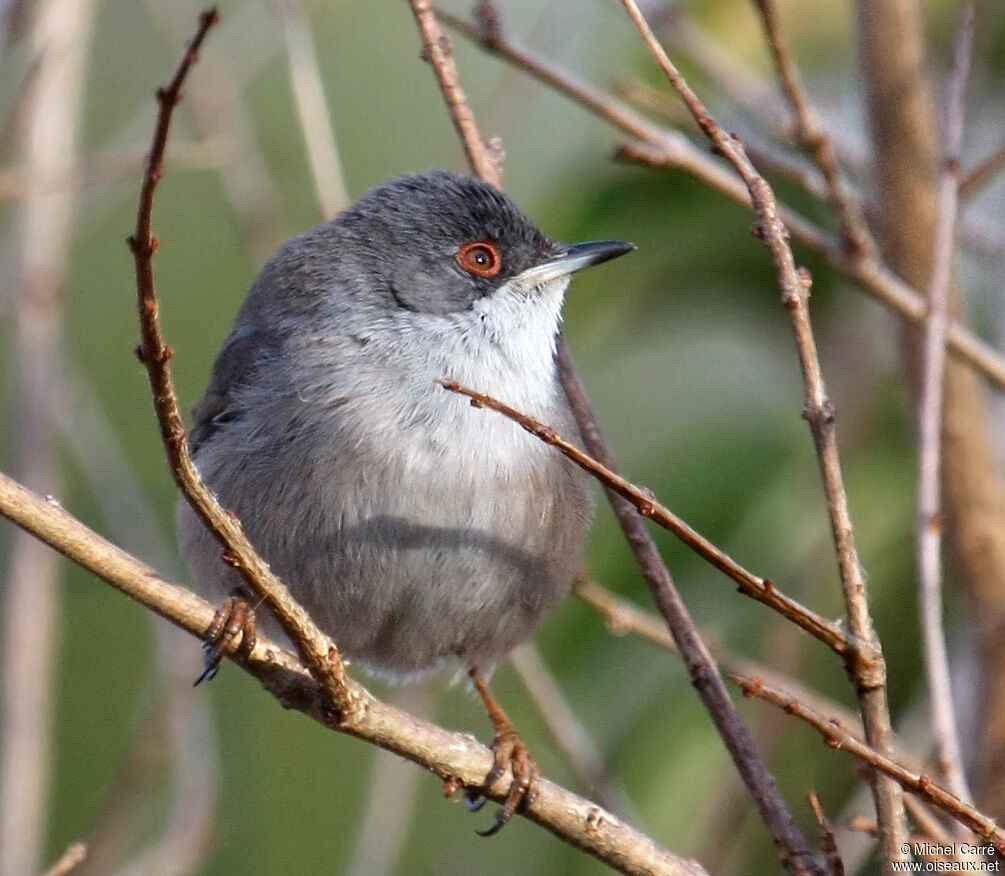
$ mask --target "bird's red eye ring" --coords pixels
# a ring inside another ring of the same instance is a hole
[[[486,278],[496,276],[501,269],[502,265],[501,255],[498,247],[492,241],[475,241],[468,243],[461,247],[456,256],[457,262],[464,270],[473,275]]]

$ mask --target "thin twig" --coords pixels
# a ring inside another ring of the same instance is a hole
[[[588,578],[581,576],[573,585],[573,593],[601,614],[611,632],[616,635],[635,634],[664,648],[679,653],[663,622],[659,617],[616,595]],[[818,711],[824,711],[837,716],[855,732],[861,733],[861,722],[858,715],[837,702],[816,691],[811,690],[798,680],[780,673],[766,665],[726,650],[715,641],[705,638],[724,673],[754,677],[762,677],[774,685],[785,689],[801,701]],[[909,759],[901,756],[901,760],[913,766]]]
[[[963,177],[959,185],[959,196],[961,200],[968,201],[974,198],[1000,175],[1005,168],[1005,144],[1002,144],[987,156],[975,164]]]
[[[741,143],[730,135],[718,124],[672,63],[638,9],[635,0],[621,1],[661,68],[715,148],[736,168],[748,190],[760,220],[760,233],[775,263],[783,300],[790,317],[805,386],[804,416],[810,425],[820,465],[847,612],[849,631],[868,647],[854,650],[845,662],[859,696],[866,739],[885,758],[893,752],[893,735],[886,693],[886,671],[882,651],[869,613],[865,578],[855,547],[852,524],[842,477],[836,437],[834,410],[826,391],[808,310],[809,272],[797,270],[788,239],[788,232],[780,219],[773,191],[748,160]],[[884,862],[909,860],[902,850],[906,830],[901,789],[897,784],[876,773],[872,779]]]
[[[450,43],[437,22],[437,14],[429,0],[409,0],[423,40],[424,55],[432,64],[451,118],[460,136],[468,161],[475,173],[485,181],[498,188],[502,188],[502,171],[498,162],[493,158],[477,126],[468,101],[461,87]]]
[[[741,180],[677,132],[665,130],[649,122],[622,102],[534,54],[515,45],[499,27],[489,35],[466,19],[436,8],[437,14],[442,20],[484,48],[591,110],[640,142],[629,144],[636,154],[629,156],[624,146],[621,154],[660,167],[672,167],[684,170],[746,207],[753,207],[749,195]],[[922,324],[928,315],[927,299],[889,269],[877,257],[851,258],[836,239],[791,210],[780,207],[779,212],[794,238],[821,254],[831,266],[854,281],[866,292],[909,322]],[[1005,390],[1005,356],[954,319],[949,328],[949,350],[955,357],[986,377],[998,388]]]
[[[59,859],[50,869],[45,872],[44,876],[65,876],[86,858],[87,854],[87,846],[81,842],[77,842],[70,845]]]
[[[671,532],[685,544],[734,581],[743,593],[772,608],[826,644],[845,659],[863,646],[849,637],[840,624],[825,619],[786,595],[770,579],[762,578],[750,572],[704,537],[660,502],[651,490],[635,485],[589,454],[581,450],[550,427],[490,396],[467,387],[454,380],[444,380],[440,382],[447,390],[467,396],[475,407],[486,407],[505,416],[548,444],[555,447],[571,460],[598,479],[605,487],[630,503],[634,512],[653,521]]]
[[[938,197],[938,219],[936,224],[929,298],[931,313],[924,334],[918,414],[919,454],[918,518],[916,531],[919,573],[919,594],[924,658],[928,681],[932,726],[943,776],[948,788],[960,799],[971,802],[957,726],[943,618],[942,593],[941,444],[949,296],[954,261],[959,194],[959,171],[964,119],[965,96],[975,24],[973,3],[965,4],[961,13],[947,97],[943,162]]]
[[[815,792],[811,792],[808,796],[809,801],[820,828],[823,847],[827,862],[832,876],[844,876],[845,870],[837,845],[833,829],[830,822],[825,813],[818,796]]]
[[[833,141],[824,129],[803,85],[782,30],[780,18],[775,0],[754,0],[763,20],[767,39],[777,70],[782,89],[794,114],[794,133],[796,141],[811,154],[826,181],[828,197],[840,220],[842,240],[848,253],[853,257],[864,257],[873,249],[866,221],[860,206],[853,197],[842,175]]]
[[[823,873],[823,867],[814,855],[777,788],[774,780],[727,691],[715,660],[699,633],[664,561],[635,504],[617,490],[607,487],[607,497],[634,554],[658,609],[666,624],[682,657],[693,685],[698,692],[758,809],[760,816],[774,839],[784,865],[794,873]],[[559,376],[587,448],[602,466],[614,474],[616,463],[596,420],[564,339],[560,334],[557,349]]]
[[[330,700],[302,661],[261,634],[244,668],[287,708],[295,708],[327,727],[361,738],[418,763],[444,780],[480,789],[493,760],[492,752],[469,735],[449,731],[423,721],[379,701],[355,681],[347,680],[352,700],[360,705],[336,724],[331,721]],[[200,637],[216,615],[214,607],[192,592],[171,583],[145,564],[98,536],[52,500],[42,499],[0,473],[0,515],[35,535],[56,550],[169,621]],[[696,863],[673,855],[616,816],[542,778],[535,801],[520,812],[567,842],[625,873],[700,876],[706,872]],[[494,800],[503,801],[509,789],[510,778],[504,776],[485,792]]]
[[[186,499],[221,544],[227,563],[240,571],[255,594],[263,599],[296,646],[329,699],[334,718],[342,719],[356,707],[341,656],[333,643],[327,638],[255,551],[236,517],[224,510],[202,480],[190,454],[169,365],[173,350],[166,344],[160,330],[152,258],[158,244],[150,229],[154,192],[162,174],[162,160],[173,110],[180,99],[180,88],[204,38],[219,16],[215,9],[201,14],[199,29],[189,45],[169,85],[158,90],[159,115],[140,194],[136,228],[128,243],[134,255],[142,342],[136,352],[148,371],[161,433],[172,474]]]
[[[302,0],[273,0],[272,5],[280,22],[290,74],[291,88],[320,209],[326,220],[348,206],[349,201],[334,127],[325,97],[323,85],[308,17]]]
[[[807,722],[821,734],[829,747],[846,751],[895,782],[903,789],[920,797],[948,814],[975,833],[980,840],[991,844],[1001,854],[1005,854],[1005,834],[992,819],[937,784],[926,774],[914,772],[876,751],[873,747],[863,742],[834,720],[816,712],[772,686],[736,678],[747,696],[761,698],[778,706],[786,712]]]

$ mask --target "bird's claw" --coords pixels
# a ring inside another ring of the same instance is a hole
[[[214,678],[219,670],[220,663],[224,655],[230,653],[240,662],[246,662],[254,649],[257,638],[257,621],[253,610],[242,594],[236,593],[225,601],[222,607],[216,613],[204,636],[203,648],[205,653],[205,662],[203,671],[195,681],[193,686]]]
[[[498,727],[492,746],[495,757],[493,765],[486,777],[482,787],[487,791],[508,771],[512,770],[512,781],[504,803],[497,812],[493,824],[484,830],[477,830],[478,836],[489,837],[499,832],[517,811],[532,805],[537,795],[536,784],[540,774],[536,763],[516,729],[507,720],[506,725]],[[484,798],[479,802],[478,809],[484,804]],[[469,807],[473,808],[469,797]]]

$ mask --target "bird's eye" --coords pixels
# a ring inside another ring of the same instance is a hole
[[[498,274],[501,269],[501,255],[499,249],[492,241],[476,241],[468,243],[461,247],[456,256],[457,263],[468,273],[481,277],[492,277]]]

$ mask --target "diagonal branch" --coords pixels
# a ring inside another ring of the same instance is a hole
[[[777,69],[782,89],[794,115],[794,132],[797,142],[812,155],[826,182],[828,197],[840,220],[842,239],[850,256],[855,257],[869,255],[872,250],[867,225],[859,204],[855,201],[842,175],[833,141],[827,134],[809,100],[782,29],[776,0],[754,0],[763,20],[768,43]]]
[[[589,109],[639,142],[630,144],[634,152],[640,145],[645,157],[630,156],[656,166],[683,169],[742,205],[752,207],[749,194],[740,180],[678,132],[665,130],[649,122],[624,103],[515,44],[498,25],[489,33],[468,20],[436,8],[439,18],[479,45]],[[823,230],[783,206],[778,211],[794,237],[823,256],[831,266],[854,281],[867,293],[910,323],[921,324],[927,318],[928,306],[925,297],[899,277],[875,256],[853,257],[846,253],[841,245]],[[998,388],[1005,391],[1005,356],[975,335],[958,320],[950,323],[948,346],[951,354],[972,369],[982,374]]]
[[[786,712],[808,723],[820,732],[829,747],[846,751],[889,778],[905,790],[916,795],[949,814],[959,822],[970,829],[983,841],[991,844],[999,854],[1005,854],[1005,832],[989,817],[935,783],[925,774],[912,771],[888,757],[884,756],[846,730],[838,721],[819,714],[781,691],[758,680],[752,681],[738,677],[734,679],[747,696],[761,698],[778,706]]]
[[[893,735],[887,699],[885,663],[868,608],[865,577],[855,547],[852,523],[842,477],[836,435],[834,410],[826,391],[808,311],[810,279],[807,271],[797,269],[788,240],[788,233],[779,216],[773,191],[746,156],[741,143],[724,131],[695,94],[664,51],[633,0],[621,1],[668,79],[716,149],[734,166],[748,189],[760,221],[760,234],[774,260],[783,300],[790,317],[805,385],[804,416],[809,423],[818,455],[851,634],[868,645],[870,654],[856,649],[847,662],[848,671],[857,688],[867,742],[883,756],[889,756],[893,750]],[[906,834],[901,787],[887,777],[876,773],[872,776],[883,861],[909,860],[902,850]]]
[[[593,456],[581,450],[550,427],[490,396],[472,389],[452,380],[443,380],[442,384],[446,389],[469,397],[474,407],[486,407],[511,419],[527,431],[560,451],[569,459],[599,480],[605,488],[631,505],[633,513],[652,520],[672,533],[685,544],[734,581],[743,593],[772,608],[827,645],[847,660],[853,651],[864,646],[850,637],[840,625],[816,614],[779,590],[773,581],[751,573],[661,503],[651,490],[633,484]]]
[[[492,752],[469,735],[448,731],[381,702],[356,682],[346,679],[350,698],[358,707],[333,721],[329,695],[296,656],[260,634],[256,645],[243,669],[258,680],[284,707],[296,709],[325,726],[370,742],[419,764],[443,780],[479,788],[494,759]],[[0,514],[111,585],[194,636],[201,636],[216,614],[213,606],[193,593],[170,582],[142,562],[93,532],[61,507],[55,499],[41,499],[0,472]],[[701,865],[672,854],[606,810],[542,778],[535,801],[520,812],[571,845],[590,854],[622,873],[668,876],[704,876]],[[508,793],[509,780],[504,776],[485,792],[489,797],[502,802]]]

